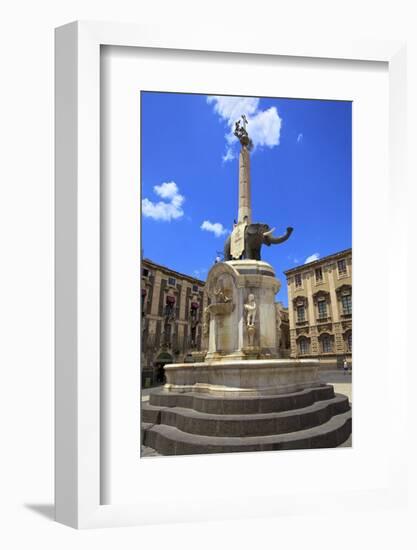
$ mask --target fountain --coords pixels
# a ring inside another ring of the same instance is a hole
[[[348,398],[335,394],[332,386],[321,383],[319,375],[319,361],[314,359],[280,359],[276,338],[276,319],[275,296],[281,286],[271,265],[261,260],[261,246],[285,243],[294,230],[289,226],[283,236],[273,237],[274,230],[264,223],[252,223],[250,168],[250,154],[252,143],[246,128],[247,120],[243,114],[242,121],[235,122],[235,134],[241,145],[239,160],[239,203],[238,218],[225,244],[224,261],[216,263],[208,274],[206,287],[209,303],[204,312],[203,333],[207,353],[203,362],[165,365],[166,384],[163,389],[150,395],[150,402],[142,407],[143,443],[163,454],[186,454],[321,447],[334,447],[346,440],[351,432],[351,413]]]

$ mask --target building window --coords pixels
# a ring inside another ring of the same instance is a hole
[[[172,277],[169,277],[168,280],[168,285],[173,286],[177,285],[176,284],[176,279]]]
[[[329,334],[325,334],[321,336],[322,352],[324,353],[328,353],[332,352],[332,343],[331,338]]]
[[[199,287],[198,289],[198,285],[194,285],[192,286],[192,290],[194,293],[198,293]]]
[[[303,322],[306,320],[305,317],[305,307],[303,306],[298,306],[297,309],[297,318],[298,322]]]
[[[165,317],[172,319],[175,318],[175,297],[169,296],[168,295],[166,299],[165,312]]]
[[[318,302],[318,313],[319,319],[327,318],[327,305],[325,300],[322,300]]]
[[[342,308],[344,316],[345,315],[351,315],[352,313],[352,309],[351,296],[350,294],[346,294],[341,296]]]
[[[320,267],[315,269],[315,278],[317,283],[323,281],[323,277],[322,268]]]
[[[304,322],[305,320],[305,307],[303,306],[298,306],[297,309],[297,318],[298,322]]]
[[[307,338],[303,337],[300,337],[298,343],[299,341],[299,351],[300,355],[308,354],[309,352],[309,342]]]
[[[301,274],[296,274],[295,277],[295,287],[298,288],[302,286],[302,278]]]
[[[146,293],[146,289],[142,289],[141,292],[141,306],[142,316],[144,313],[145,302],[147,291]]]
[[[149,273],[149,270],[145,268],[142,269],[142,274],[144,277],[148,277]]]
[[[193,302],[191,303],[190,312],[191,320],[197,320],[198,316],[199,305],[197,302]]]
[[[345,275],[347,274],[347,270],[346,261],[345,259],[342,259],[337,261],[337,266],[339,275]]]
[[[353,333],[349,332],[346,337],[347,351],[350,352],[352,351],[352,334]]]

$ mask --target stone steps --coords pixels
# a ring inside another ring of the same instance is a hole
[[[330,420],[332,416],[349,411],[349,403],[347,397],[340,395],[336,395],[332,398],[324,401],[319,401],[302,408],[275,412],[248,414],[212,414],[181,407],[161,407],[150,405],[142,405],[142,420],[147,423],[154,424],[160,424],[174,427],[183,432],[193,434],[220,437],[245,437],[262,436],[294,432],[320,425]]]
[[[301,390],[296,392],[269,396],[230,396],[226,395],[221,397],[204,393],[189,392],[187,393],[180,393],[161,391],[150,394],[149,404],[158,407],[176,407],[193,409],[193,410],[210,414],[234,414],[238,415],[277,412],[298,409],[309,406],[318,401],[330,399],[334,397],[334,389],[332,385],[323,385],[317,387]]]
[[[298,449],[323,448],[337,447],[349,438],[351,431],[351,411],[349,410],[331,417],[327,422],[315,427],[289,433],[247,437],[223,437],[204,435],[200,435],[184,432],[175,427],[163,424],[152,425],[148,424],[143,424],[143,444],[154,449],[164,455],[174,455],[220,453]]]
[[[250,396],[235,392],[220,396],[207,393],[193,392],[179,393],[163,390],[151,394],[149,404],[142,403],[142,444],[164,455],[196,454],[269,450],[298,449],[333,447],[338,446],[347,440],[351,433],[351,412],[348,397],[334,393],[333,385],[323,385],[285,394],[274,395]]]

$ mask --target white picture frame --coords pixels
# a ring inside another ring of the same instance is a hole
[[[56,29],[56,372],[56,521],[78,528],[131,525],[161,521],[156,509],[150,505],[147,509],[130,504],[101,504],[101,456],[100,343],[100,51],[101,45],[203,51],[343,60],[379,61],[388,63],[389,78],[390,168],[390,190],[399,202],[390,226],[396,230],[389,237],[391,247],[398,236],[406,232],[400,197],[406,186],[404,170],[406,69],[405,44],[400,41],[371,40],[367,41],[320,39],[294,42],[266,35],[242,35],[229,29],[191,28],[182,33],[175,28],[106,23],[75,22]],[[395,465],[396,475],[388,475],[384,490],[347,496],[352,507],[367,502],[393,503],[402,502],[405,497],[406,473],[401,474],[403,432],[397,428],[398,445],[389,458]],[[166,501],[164,516],[166,521],[215,518],[222,518],[222,506],[226,517],[241,517],[242,512],[237,505],[235,513],[225,514],[232,501],[218,502],[188,518],[182,518],[174,496]],[[317,494],[288,495],[285,504],[277,503],[269,509],[272,516],[290,510],[305,512],[317,501]],[[405,385],[406,367],[405,351],[399,349],[396,356],[397,368],[395,379],[399,389],[396,398],[399,402]],[[397,246],[395,266],[405,265],[406,249]],[[404,407],[398,407],[397,423],[399,427],[406,414]],[[389,274],[390,282],[394,285],[399,269]],[[388,292],[388,306],[392,308],[395,298]]]

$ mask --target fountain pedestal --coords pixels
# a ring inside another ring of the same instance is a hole
[[[209,272],[206,287],[210,303],[204,313],[203,330],[208,350],[204,362],[165,365],[165,371],[167,382],[164,390],[180,392],[198,391],[219,395],[231,395],[235,392],[241,395],[258,395],[279,394],[319,385],[318,368],[318,360],[296,360],[280,359],[277,344],[275,296],[281,285],[271,265],[263,261],[251,260],[233,260],[215,264]]]
[[[275,278],[275,273],[271,265],[263,261],[251,260],[233,260],[215,264],[209,273],[206,286],[210,303],[205,313],[204,331],[206,336],[208,331],[208,349],[206,361],[225,361],[252,358],[277,358],[275,295],[279,290],[281,285],[279,280]],[[249,326],[245,309],[251,295],[255,305],[254,323]]]

